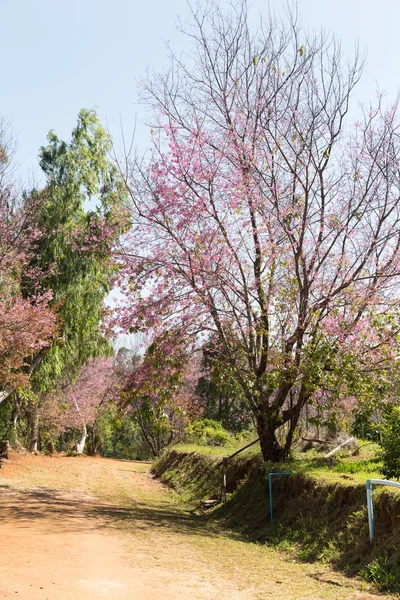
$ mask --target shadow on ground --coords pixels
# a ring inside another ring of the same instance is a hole
[[[207,526],[207,518],[176,508],[168,502],[156,504],[148,504],[132,501],[127,506],[120,506],[103,502],[94,497],[72,491],[67,492],[45,488],[37,488],[25,490],[16,490],[0,487],[0,524],[5,525],[12,525],[16,527],[43,528],[49,531],[63,531],[74,532],[105,529],[109,527],[141,531],[152,529],[161,529],[176,533],[187,535],[206,535],[214,537],[218,535]]]

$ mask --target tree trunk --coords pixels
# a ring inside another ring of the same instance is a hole
[[[139,416],[139,420],[138,421],[140,426],[141,432],[145,441],[149,446],[154,456],[158,456],[156,441],[155,437],[153,436],[151,432],[146,430],[146,424],[143,419]]]
[[[0,441],[0,458],[4,458],[9,459],[10,457],[10,451],[11,449],[10,444],[8,440],[4,440]]]
[[[92,426],[87,426],[87,440],[86,453],[90,456],[94,456],[99,453],[100,448],[100,444],[95,427],[94,425]]]
[[[118,436],[117,426],[115,425],[113,433],[112,443],[113,451],[113,458],[117,458],[117,450],[116,452],[117,444],[117,434]]]
[[[11,443],[17,445],[17,447],[19,443],[17,429],[17,425],[21,412],[21,402],[18,396],[19,395],[15,395],[15,401],[13,410],[12,415],[12,424]]]
[[[29,450],[32,452],[38,452],[39,427],[39,415],[38,408],[37,404],[33,404],[29,417]]]
[[[307,406],[310,394],[307,393],[304,385],[302,385],[296,405],[294,405],[293,400],[293,395],[291,391],[290,407],[291,417],[289,421],[289,427],[286,439],[285,446],[285,451],[288,456],[291,446],[293,440],[293,436],[298,424],[301,414],[304,405]]]
[[[260,444],[263,457],[265,462],[269,461],[274,462],[279,462],[288,457],[288,450],[279,443],[276,434],[277,425],[274,419],[269,419],[263,414],[258,414],[256,417],[256,422],[257,432],[260,439]]]
[[[87,435],[87,430],[86,425],[83,425],[83,430],[79,442],[77,442],[76,446],[76,450],[78,454],[82,454],[85,446]]]

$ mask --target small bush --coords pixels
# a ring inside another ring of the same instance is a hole
[[[381,591],[400,592],[400,554],[398,553],[389,557],[387,552],[382,552],[381,555],[376,558],[367,565],[362,570],[360,574],[367,579],[373,582]]]
[[[207,446],[227,446],[233,443],[234,438],[228,431],[223,428],[220,422],[209,419],[199,419],[194,421],[187,427],[186,432],[187,441],[191,443]]]

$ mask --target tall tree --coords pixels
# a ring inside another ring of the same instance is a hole
[[[46,357],[41,367],[41,381],[47,368],[57,374],[57,362],[61,365],[71,356],[79,371],[79,366],[105,349],[106,341],[100,330],[100,325],[104,309],[103,300],[109,289],[113,268],[111,249],[122,226],[122,203],[123,193],[119,177],[108,155],[111,148],[111,138],[101,125],[94,111],[81,110],[70,144],[60,141],[52,131],[48,136],[49,144],[40,151],[40,165],[47,179],[45,188],[32,194],[33,199],[37,193],[45,199],[42,210],[38,216],[38,226],[44,234],[38,245],[35,265],[43,269],[53,268],[51,274],[43,283],[44,287],[53,291],[53,305],[57,306],[63,322],[62,334],[64,342],[53,347]]]
[[[40,149],[40,165],[46,177],[46,186],[42,189],[33,191],[27,201],[33,203],[40,199],[36,223],[38,228],[43,234],[37,244],[35,255],[28,267],[48,274],[41,281],[42,290],[51,290],[53,298],[51,304],[58,314],[61,328],[59,339],[48,350],[34,355],[31,366],[34,371],[32,379],[33,388],[39,395],[56,386],[58,379],[67,373],[71,381],[78,376],[80,369],[89,359],[111,353],[111,346],[100,328],[105,309],[104,300],[109,291],[115,267],[112,258],[112,247],[123,226],[124,214],[122,210],[124,193],[119,175],[109,157],[111,146],[110,136],[98,120],[95,111],[83,110],[79,113],[78,123],[72,134],[70,143],[63,142],[51,131],[48,136],[48,145]],[[38,405],[34,404],[32,408],[31,446],[35,446],[37,438],[37,425]],[[28,296],[31,292],[30,279],[25,280],[25,292]]]
[[[384,367],[397,356],[400,267],[400,147],[397,105],[385,111],[380,100],[375,108],[364,110],[359,121],[351,128],[344,126],[352,91],[361,74],[359,61],[343,68],[339,43],[333,37],[307,35],[298,25],[295,15],[282,22],[267,17],[253,35],[250,29],[245,1],[225,15],[215,4],[192,12],[192,23],[186,32],[194,48],[188,58],[173,57],[170,69],[143,82],[144,99],[155,111],[150,159],[135,160],[126,176],[133,207],[134,232],[124,249],[126,303],[119,320],[127,329],[153,326],[158,333],[178,323],[188,336],[207,333],[219,337],[222,358],[228,363],[254,415],[264,459],[277,461],[287,456],[301,412],[332,371],[340,368],[342,357],[352,354],[356,370]],[[285,442],[278,441],[277,430],[287,423]]]

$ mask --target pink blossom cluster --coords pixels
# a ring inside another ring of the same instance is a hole
[[[57,389],[52,393],[47,394],[45,399],[40,408],[42,424],[58,434],[70,428],[81,430],[87,425],[92,424],[98,413],[99,407],[117,394],[118,386],[118,379],[115,372],[114,360],[110,358],[100,358],[91,361],[83,367],[77,380],[73,383],[63,385],[61,389]]]

